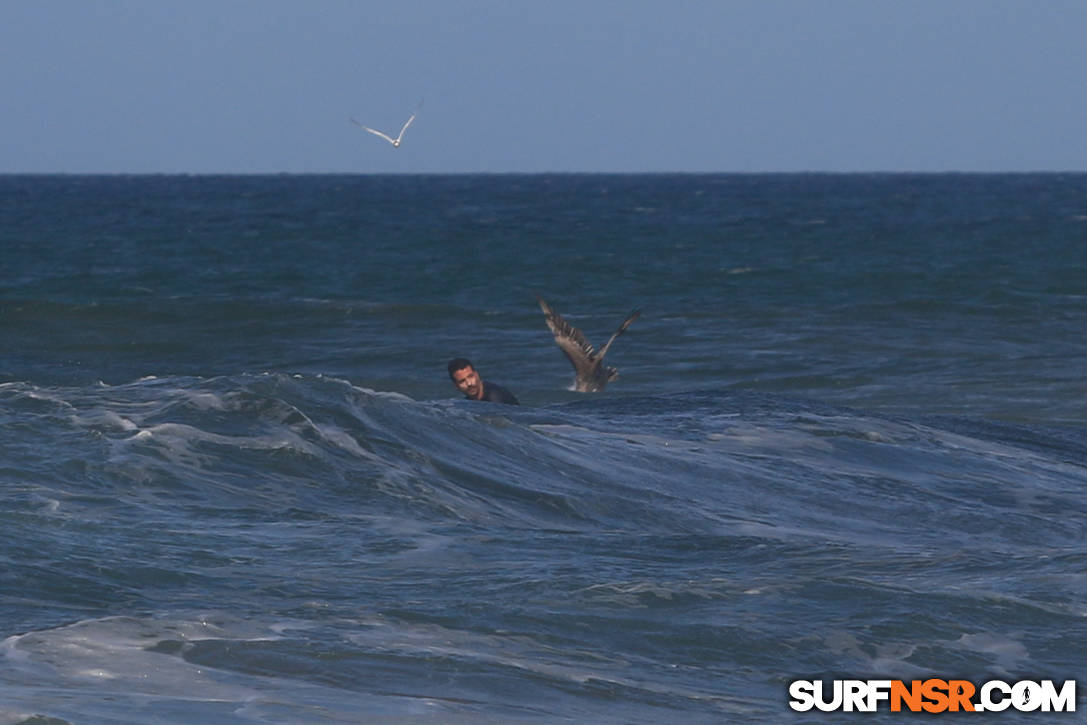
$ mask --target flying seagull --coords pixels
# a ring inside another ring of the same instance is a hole
[[[398,148],[401,144],[405,132],[414,120],[422,104],[420,103],[415,112],[408,119],[400,130],[399,133],[395,139],[382,132],[366,126],[362,124],[353,117],[350,118],[351,122],[369,132],[389,142],[394,148]]]
[[[554,335],[556,343],[572,364],[576,374],[574,389],[579,392],[598,392],[604,390],[606,384],[619,376],[616,368],[602,365],[602,359],[612,344],[641,313],[636,309],[630,313],[600,351],[596,352],[579,329],[571,325],[558,314],[538,293],[536,297],[543,312],[548,326]]]

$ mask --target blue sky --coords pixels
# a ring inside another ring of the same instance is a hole
[[[0,120],[6,139],[0,150],[0,173],[561,172],[991,171],[1087,170],[1087,3],[1080,0],[708,0],[309,0],[16,0],[0,3]],[[422,99],[425,103],[399,150],[349,124],[349,116],[394,134]]]

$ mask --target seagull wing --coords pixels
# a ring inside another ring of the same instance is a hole
[[[363,126],[364,130],[378,136],[394,145],[398,144],[397,143],[398,139],[395,140],[389,136],[382,132],[368,127]]]
[[[569,323],[550,307],[544,299],[537,294],[537,299],[545,317],[546,323],[554,335],[556,343],[570,361],[579,377],[590,378],[597,365],[597,356],[592,346],[585,338],[581,331]]]
[[[352,117],[350,120],[356,125],[367,131],[384,139],[390,143],[395,145],[399,139],[394,139],[382,132],[363,125]],[[403,131],[401,131],[402,136]]]
[[[412,115],[406,122],[401,129],[395,141],[397,143],[399,143],[403,137],[405,132],[414,120],[416,118],[416,114],[412,114]]]
[[[626,318],[601,349],[596,358],[602,359],[614,341],[625,332],[625,331],[640,315],[640,310],[635,309]]]

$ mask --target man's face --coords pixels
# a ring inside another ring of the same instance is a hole
[[[453,372],[452,377],[454,383],[458,389],[468,397],[475,399],[479,399],[482,393],[482,386],[478,375],[472,366],[468,366]]]

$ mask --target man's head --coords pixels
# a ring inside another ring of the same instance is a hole
[[[448,363],[448,370],[451,380],[457,388],[469,398],[478,400],[482,398],[483,392],[483,384],[478,374],[470,361],[464,358],[455,358]]]

